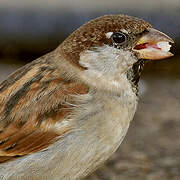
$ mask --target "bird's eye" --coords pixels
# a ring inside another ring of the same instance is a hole
[[[127,37],[124,33],[118,32],[116,32],[112,34],[111,38],[113,41],[115,43],[120,45],[124,43],[125,41],[126,43]]]

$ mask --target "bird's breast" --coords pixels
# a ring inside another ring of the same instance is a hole
[[[57,179],[80,179],[96,169],[110,157],[119,146],[124,138],[129,126],[129,124],[133,117],[136,109],[137,97],[130,92],[127,91],[119,95],[114,95],[110,93],[100,92],[91,93],[86,95],[82,95],[79,102],[81,102],[75,111],[73,117],[77,124],[71,132],[65,135],[49,147],[46,151],[35,153],[26,157],[24,157],[7,165],[7,169],[12,167],[16,167],[12,173],[14,172],[21,177],[33,177],[33,175],[39,179],[49,178],[54,180]],[[18,167],[14,165],[18,163]],[[12,175],[12,179],[14,180]]]
[[[81,157],[80,161],[84,164],[84,170],[83,174],[87,174],[94,169],[95,169],[101,164],[107,160],[116,150],[119,146],[124,138],[128,129],[130,121],[133,119],[134,114],[136,110],[137,103],[137,99],[136,95],[131,94],[131,97],[127,94],[123,94],[120,96],[105,93],[101,92],[97,92],[89,103],[84,104],[84,109],[86,109],[86,114],[83,114],[83,110],[81,116],[85,118],[79,118],[78,121],[81,131],[80,135],[81,143]]]

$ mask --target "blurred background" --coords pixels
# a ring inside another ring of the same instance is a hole
[[[154,27],[166,33],[176,41],[171,51],[176,55],[173,58],[161,61],[151,62],[147,64],[142,75],[140,101],[137,112],[124,141],[118,150],[105,165],[88,178],[88,180],[180,180],[180,76],[180,0],[153,0],[149,1],[141,0],[100,0],[38,0],[34,1],[30,0],[0,0],[0,82],[10,73],[19,67],[54,49],[72,32],[81,25],[91,19],[106,14],[126,14],[139,17],[144,19],[151,23]]]

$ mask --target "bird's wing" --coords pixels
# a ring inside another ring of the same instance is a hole
[[[22,68],[13,74],[9,76],[7,80],[0,85],[0,163],[4,162],[13,158],[33,153],[44,149],[68,132],[72,129],[71,123],[68,118],[72,111],[72,106],[74,102],[73,95],[88,93],[88,87],[80,83],[74,82],[69,79],[61,78],[57,76],[57,70],[49,67],[49,65],[36,61]]]

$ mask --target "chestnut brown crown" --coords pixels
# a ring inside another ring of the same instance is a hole
[[[118,32],[122,30],[123,29],[133,36],[137,36],[137,35],[142,33],[143,32],[149,27],[151,27],[151,25],[145,21],[144,20],[129,16],[125,15],[106,15],[90,21],[83,25],[69,36],[59,47],[61,52],[65,57],[66,59],[75,64],[79,65],[79,56],[82,51],[90,49],[94,47],[98,47],[103,45],[106,44],[110,45],[111,43],[110,39],[106,38],[106,33],[111,32]]]

